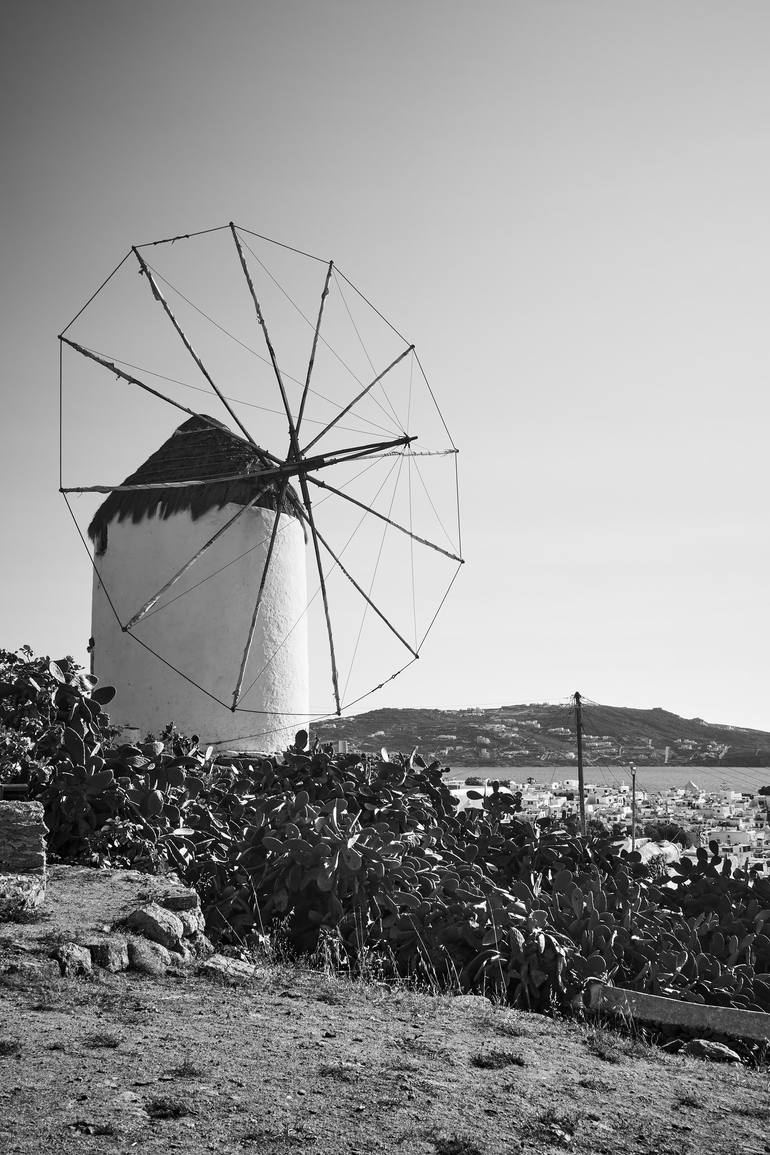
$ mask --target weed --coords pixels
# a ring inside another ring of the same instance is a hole
[[[503,1017],[498,1020],[492,1022],[492,1028],[496,1034],[507,1037],[514,1038],[529,1038],[529,1032]]]
[[[170,1069],[168,1073],[171,1076],[178,1079],[192,1079],[197,1078],[203,1075],[203,1070],[197,1067],[191,1059],[186,1055],[182,1063],[177,1067]]]
[[[577,1129],[576,1117],[558,1112],[554,1108],[549,1108],[535,1119],[527,1122],[523,1128],[523,1133],[526,1137],[536,1141],[547,1142],[563,1147],[570,1146]]]
[[[602,1092],[606,1092],[611,1089],[610,1084],[602,1080],[589,1076],[578,1079],[578,1085],[586,1089]]]
[[[58,1000],[54,991],[48,988],[42,988],[37,992],[38,996],[36,1001],[30,1004],[30,1010],[37,1012],[51,1012],[57,1010]]]
[[[702,1108],[703,1104],[698,1098],[688,1093],[680,1095],[677,1099],[678,1106],[689,1108],[698,1109]]]
[[[18,1040],[8,1039],[0,1039],[0,1057],[9,1057],[18,1056],[21,1051],[21,1044]]]
[[[436,1155],[483,1155],[481,1149],[474,1143],[470,1140],[458,1135],[454,1135],[446,1138],[437,1138],[433,1140],[435,1148]]]
[[[478,1068],[495,1070],[502,1069],[508,1066],[525,1066],[527,1061],[521,1056],[511,1052],[495,1049],[491,1049],[484,1052],[479,1052],[471,1057],[471,1065]]]
[[[70,1125],[72,1129],[80,1134],[94,1136],[116,1137],[118,1134],[116,1127],[110,1123],[99,1124],[90,1122],[86,1120],[77,1120]]]
[[[90,1049],[115,1049],[119,1047],[121,1040],[119,1037],[111,1034],[98,1032],[88,1036],[83,1041],[83,1045]]]
[[[763,1121],[770,1122],[770,1107],[756,1105],[752,1105],[747,1107],[734,1108],[734,1114],[747,1118],[751,1118]]]
[[[451,1056],[448,1050],[444,1047],[420,1038],[406,1037],[401,1040],[401,1046],[403,1050],[415,1056],[436,1060],[440,1059],[451,1061]]]
[[[334,1064],[325,1064],[320,1067],[318,1072],[320,1076],[336,1080],[340,1082],[351,1083],[359,1081],[361,1077],[360,1070],[352,1064],[343,1062],[339,1062]]]
[[[622,1060],[622,1055],[616,1039],[601,1037],[597,1037],[587,1040],[587,1047],[595,1057],[605,1062],[612,1063],[618,1063]]]
[[[308,1141],[312,1138],[311,1134],[302,1122],[295,1124],[285,1121],[281,1128],[269,1128],[250,1131],[241,1136],[241,1143],[257,1145],[261,1151],[266,1149],[266,1144],[280,1142],[285,1145],[289,1144],[301,1147],[306,1151]]]
[[[146,1112],[152,1119],[157,1120],[175,1119],[192,1114],[191,1109],[184,1103],[177,1100],[164,1097],[157,1097],[150,1100],[145,1107]]]

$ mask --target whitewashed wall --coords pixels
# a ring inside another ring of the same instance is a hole
[[[308,709],[308,667],[306,619],[302,619],[281,647],[283,641],[307,605],[304,534],[298,520],[282,513],[244,685],[245,689],[276,650],[277,654],[242,705],[253,710],[279,711],[275,714],[246,713],[222,707],[172,671],[118,626],[98,577],[94,576],[92,630],[95,641],[94,670],[101,684],[114,685],[118,691],[108,709],[114,723],[156,733],[172,720],[183,733],[197,733],[203,742],[239,749],[275,751],[291,742]],[[131,631],[161,656],[230,706],[268,547],[275,511],[256,508],[247,511],[155,606],[169,605],[144,619]],[[124,624],[239,507],[230,503],[193,521],[188,513],[110,524],[106,553],[96,562],[110,596]],[[201,585],[197,583],[229,563],[228,567]]]

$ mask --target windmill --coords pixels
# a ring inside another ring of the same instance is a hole
[[[356,706],[416,661],[462,564],[456,448],[414,348],[334,263],[232,224],[133,246],[60,335],[60,489],[93,565],[92,631],[94,673],[117,688],[112,714],[119,723],[155,732],[171,721],[215,745],[236,749],[272,749],[285,743],[300,725]]]

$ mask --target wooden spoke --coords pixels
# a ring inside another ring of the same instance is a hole
[[[256,504],[261,494],[258,494],[249,504],[243,506],[210,538],[203,545],[151,598],[147,600],[125,625],[124,631],[128,631],[146,616],[162,595],[170,589],[191,567],[198,560],[202,557],[215,542],[221,538],[228,529]]]
[[[315,532],[319,540],[343,573],[368,604],[397,638],[415,658],[419,657],[417,651],[407,642],[384,614],[380,610],[345,567],[339,557],[316,527]],[[301,516],[305,516],[304,511],[301,511]]]
[[[329,291],[329,286],[334,264],[330,260],[320,301],[319,311],[312,344],[308,367],[296,424],[297,436],[303,416],[315,359],[325,301]]]
[[[279,492],[270,540],[262,572],[256,600],[245,645],[232,702],[232,711],[236,709],[241,691],[256,628],[257,621],[277,536],[281,513],[281,509],[288,482],[284,482]]]
[[[370,392],[372,388],[400,363],[406,356],[414,350],[414,346],[410,345],[368,385],[326,425],[316,437],[303,448],[304,454],[314,445],[331,429],[365,396]]]
[[[319,546],[319,540],[312,512],[312,508],[306,474],[300,473],[299,479],[305,505],[305,513],[311,532],[317,569],[321,588],[329,644],[332,678],[337,716],[341,714],[338,674],[325,578],[323,572]]]
[[[230,222],[230,228],[244,275],[253,301],[258,321],[262,329],[272,365],[277,381],[289,426],[290,439],[293,453],[297,457],[298,451],[297,434],[281,373],[267,327],[240,241],[234,224]]]
[[[380,513],[371,507],[318,478],[309,476],[308,480],[317,486],[332,492],[390,525],[414,540],[459,563],[464,564],[463,558],[414,533],[385,515]]]
[[[154,297],[160,303],[170,320],[174,328],[203,375],[233,420],[247,439],[255,448],[259,448],[248,430],[238,417],[226,398],[216,384],[178,322],[168,303],[159,288],[148,265],[135,246],[133,249],[143,273],[147,279]],[[275,461],[279,460],[265,450],[261,450],[266,456]]]

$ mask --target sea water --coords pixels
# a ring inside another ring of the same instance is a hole
[[[637,790],[652,793],[681,788],[691,781],[706,793],[730,790],[755,794],[763,786],[770,786],[770,768],[720,766],[637,766],[636,782]],[[460,767],[451,770],[444,776],[447,782],[463,784],[468,777],[524,785],[531,778],[537,786],[549,786],[553,782],[575,781],[577,777],[577,765],[551,765],[539,764],[535,766],[516,766],[496,767],[488,765]],[[631,773],[628,764],[619,766],[587,765],[583,768],[585,785],[618,790],[625,786],[626,792],[631,790]]]

